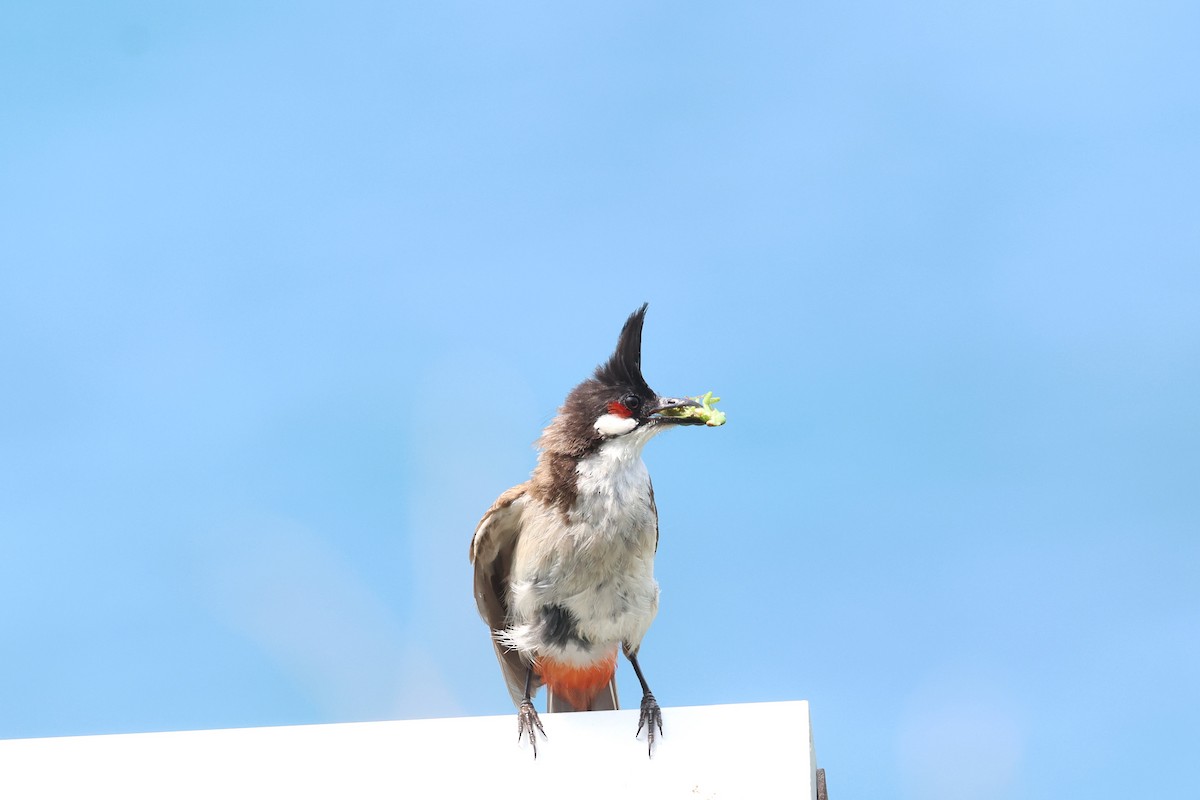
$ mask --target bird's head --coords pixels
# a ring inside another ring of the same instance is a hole
[[[615,350],[607,361],[597,367],[592,377],[582,382],[571,391],[555,419],[545,432],[540,443],[544,448],[579,456],[600,446],[606,441],[623,437],[631,437],[643,442],[667,427],[704,423],[696,418],[663,416],[661,412],[671,409],[700,405],[692,399],[660,396],[649,387],[641,372],[641,352],[642,332],[647,304],[629,315],[622,329]]]

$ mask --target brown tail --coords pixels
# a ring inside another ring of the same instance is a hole
[[[587,708],[581,709],[574,706],[564,698],[557,695],[547,686],[547,711],[552,713],[561,712],[615,710],[619,708],[615,674],[605,688],[600,691],[592,700]]]

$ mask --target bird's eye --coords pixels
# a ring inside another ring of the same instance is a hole
[[[625,396],[622,401],[625,406],[632,411],[635,411],[639,409],[642,403],[642,399],[637,395],[632,393]]]

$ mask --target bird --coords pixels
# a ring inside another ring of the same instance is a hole
[[[474,593],[479,612],[488,627],[507,688],[518,711],[518,742],[526,735],[537,759],[537,734],[547,735],[532,700],[540,686],[547,686],[547,712],[618,709],[615,676],[618,649],[627,657],[643,690],[636,739],[646,729],[648,755],[653,756],[656,733],[662,736],[662,712],[638,662],[639,647],[658,610],[659,588],[652,571],[659,538],[658,515],[653,486],[641,453],[651,438],[672,427],[703,424],[703,419],[686,409],[701,406],[695,398],[659,396],[645,381],[641,368],[642,335],[647,303],[627,317],[612,355],[571,391],[536,443],[539,458],[528,480],[503,492],[479,520],[468,553],[474,569]]]

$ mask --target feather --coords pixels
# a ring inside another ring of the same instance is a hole
[[[506,627],[509,621],[508,590],[513,555],[520,529],[520,519],[529,485],[528,481],[504,492],[487,511],[478,524],[470,546],[470,559],[474,566],[474,591],[479,613],[493,634],[493,643],[506,683],[514,704],[519,705],[524,696],[526,674],[530,665],[518,652],[504,646],[497,637]],[[541,679],[535,674],[531,694],[541,685]]]

